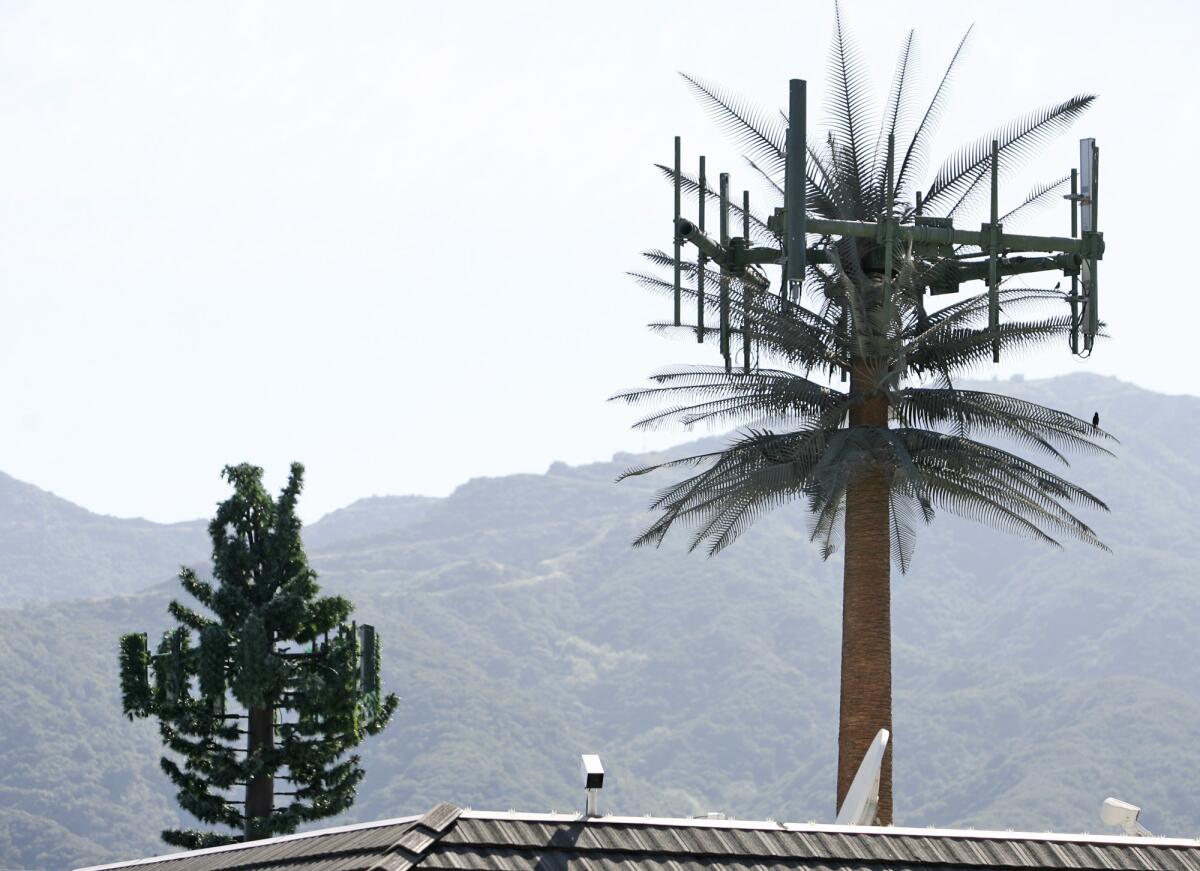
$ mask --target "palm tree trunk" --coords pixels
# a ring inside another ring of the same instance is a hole
[[[884,469],[869,468],[858,471],[848,483],[846,502],[837,804],[839,811],[861,760],[880,728],[892,730],[891,703],[891,663],[889,485]],[[865,363],[852,373],[852,391],[860,390],[868,398],[850,412],[850,426],[887,426],[887,399],[881,394],[874,395]],[[888,743],[881,774],[878,821],[885,825],[892,823],[892,742]]]
[[[269,833],[257,825],[258,820],[269,818],[274,811],[274,786],[273,777],[268,773],[250,779],[247,785],[245,808],[245,840],[252,840],[267,837]],[[253,756],[260,748],[268,750],[274,747],[274,713],[272,707],[254,707],[249,710],[249,722],[247,740],[248,756]]]

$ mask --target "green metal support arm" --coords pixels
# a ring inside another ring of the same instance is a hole
[[[1022,236],[1000,233],[1000,242],[1002,250],[1057,251],[1056,243],[1065,241],[1067,249],[1051,257],[1024,257],[1006,258],[998,264],[1002,276],[1048,271],[1077,272],[1090,247],[1083,239],[1064,239],[1057,237]],[[720,267],[735,269],[748,265],[780,264],[783,256],[781,249],[762,246],[741,249],[736,252],[708,236],[689,220],[682,218],[677,222],[677,231],[682,240],[690,243]],[[917,243],[977,244],[984,233],[922,226],[901,225],[896,228],[898,239]],[[854,235],[860,238],[875,238],[878,224],[862,222],[835,221],[809,218],[808,226],[818,233]],[[987,262],[977,263],[959,263],[957,273],[963,281],[987,278]],[[829,262],[828,255],[822,249],[809,248],[806,257],[807,262]],[[1102,234],[1096,234],[1099,250],[1103,251]],[[853,228],[855,233],[844,232],[846,226]]]
[[[1060,254],[1052,257],[1037,257],[1033,258],[1021,257],[1002,259],[998,265],[999,275],[1008,276],[1048,271],[1078,272],[1083,259],[1077,254]],[[984,261],[976,263],[961,263],[957,266],[956,275],[958,281],[963,282],[974,280],[987,280],[989,264]]]
[[[1104,252],[1103,233],[1094,233],[1093,240],[1062,237],[1001,233],[999,239],[1000,248],[1006,251],[1053,252],[1089,256],[1094,252],[1098,260]],[[963,245],[986,245],[989,240],[987,232],[928,226],[900,225],[896,230],[898,241],[922,244]],[[813,234],[871,239],[877,239],[881,231],[879,223],[824,219],[807,217],[807,230]]]
[[[779,249],[764,247],[741,248],[736,256],[730,248],[711,238],[689,220],[680,217],[677,222],[677,233],[680,238],[695,245],[700,252],[720,265],[732,268],[753,264],[779,264],[784,253]]]

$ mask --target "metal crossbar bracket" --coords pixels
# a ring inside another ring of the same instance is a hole
[[[1001,319],[1000,286],[1005,277],[1056,270],[1071,279],[1071,291],[1064,295],[1071,312],[1070,350],[1075,354],[1089,354],[1100,326],[1098,316],[1098,265],[1105,252],[1105,240],[1098,228],[1098,182],[1099,150],[1092,138],[1080,140],[1080,168],[1071,172],[1071,236],[1046,236],[1005,232],[999,213],[1000,142],[994,140],[986,170],[990,176],[990,218],[975,231],[954,227],[952,218],[925,215],[923,195],[917,190],[914,208],[895,206],[895,143],[892,134],[887,138],[885,206],[876,221],[863,221],[820,218],[807,214],[806,81],[792,78],[789,83],[788,122],[785,145],[784,206],[766,218],[766,229],[779,240],[779,247],[752,245],[749,193],[743,192],[741,236],[730,235],[729,174],[719,174],[719,232],[716,240],[705,232],[708,187],[705,156],[699,158],[697,221],[682,215],[682,150],[679,136],[674,139],[674,323],[681,326],[682,246],[686,243],[696,246],[696,339],[702,343],[706,337],[706,266],[711,262],[719,268],[719,346],[727,371],[732,371],[732,335],[742,334],[742,367],[748,373],[752,367],[751,307],[754,294],[770,288],[762,266],[781,266],[781,294],[784,304],[798,299],[808,267],[831,262],[830,239],[860,239],[877,245],[865,268],[882,273],[883,317],[888,324],[894,316],[892,291],[899,256],[915,256],[925,263],[913,283],[921,291],[936,295],[958,292],[963,281],[983,280],[988,288],[988,323],[994,362],[999,360]],[[743,311],[731,312],[731,280],[740,283]],[[808,234],[824,237],[814,249],[807,246]],[[960,254],[965,246],[979,251]],[[740,330],[732,320],[741,316]]]

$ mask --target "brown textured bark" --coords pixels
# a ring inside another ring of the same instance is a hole
[[[869,468],[857,472],[848,483],[845,522],[845,545],[837,803],[839,811],[865,753],[880,728],[892,731],[891,710],[890,546],[888,484],[885,470]],[[850,411],[850,426],[887,426],[887,397],[874,394],[869,368],[862,362],[851,374],[851,389],[867,397]],[[878,812],[879,823],[886,825],[892,823],[892,754],[893,740],[889,742],[882,766]]]
[[[255,832],[254,820],[270,817],[274,809],[274,783],[272,775],[261,775],[251,779],[247,785],[245,809],[246,824],[245,831],[246,840],[254,840],[269,836],[267,832]],[[274,747],[274,722],[273,709],[269,707],[250,708],[247,741],[248,756],[253,754],[260,748],[269,749]]]

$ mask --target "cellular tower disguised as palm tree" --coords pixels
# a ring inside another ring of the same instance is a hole
[[[1088,355],[1102,326],[1098,318],[1098,264],[1105,248],[1097,224],[1098,151],[1092,139],[1081,141],[1081,169],[1035,189],[1008,213],[999,212],[999,176],[1083,114],[1095,97],[1082,94],[1015,119],[953,153],[921,190],[927,148],[970,31],[963,37],[924,112],[911,113],[913,32],[904,39],[882,120],[867,117],[863,68],[838,8],[830,60],[832,128],[820,139],[807,138],[805,82],[791,80],[788,117],[781,120],[692,76],[684,80],[744,149],[751,168],[766,182],[779,205],[767,217],[751,209],[748,193],[731,202],[728,173],[711,190],[703,156],[696,177],[683,172],[678,137],[673,167],[660,167],[675,187],[674,252],[647,251],[650,262],[673,271],[673,280],[635,272],[638,282],[674,297],[674,320],[653,328],[689,330],[720,348],[723,365],[674,367],[652,375],[653,386],[617,395],[627,403],[671,402],[634,425],[647,428],[669,423],[740,423],[742,427],[723,450],[628,470],[622,478],[668,468],[701,469],[659,491],[651,507],[661,513],[634,543],[657,544],[677,524],[692,527],[692,546],[718,553],[766,510],[800,499],[811,513],[811,536],[826,559],[845,538],[837,805],[840,809],[860,761],[880,729],[891,729],[890,567],[909,569],[916,526],[943,510],[1057,545],[1064,535],[1104,548],[1075,506],[1106,509],[1091,493],[1019,455],[976,439],[995,435],[1064,462],[1066,450],[1109,453],[1100,443],[1111,436],[1074,415],[1003,395],[955,388],[953,378],[972,365],[1000,358],[1002,352],[1062,340],[1074,354]],[[1031,209],[1066,194],[1072,212],[1070,237],[1020,235],[1004,230]],[[1049,272],[1070,278],[1068,290],[1005,286],[1010,276]],[[878,823],[892,822],[891,743],[880,776]],[[968,280],[986,281],[987,290],[935,308],[925,298],[957,293]],[[953,226],[990,194],[987,219],[973,231]],[[709,199],[718,202],[718,234],[710,235],[705,214]],[[683,216],[684,195],[698,203],[696,219]],[[685,243],[699,252],[695,262],[682,259]],[[776,287],[765,269],[781,267]]]

